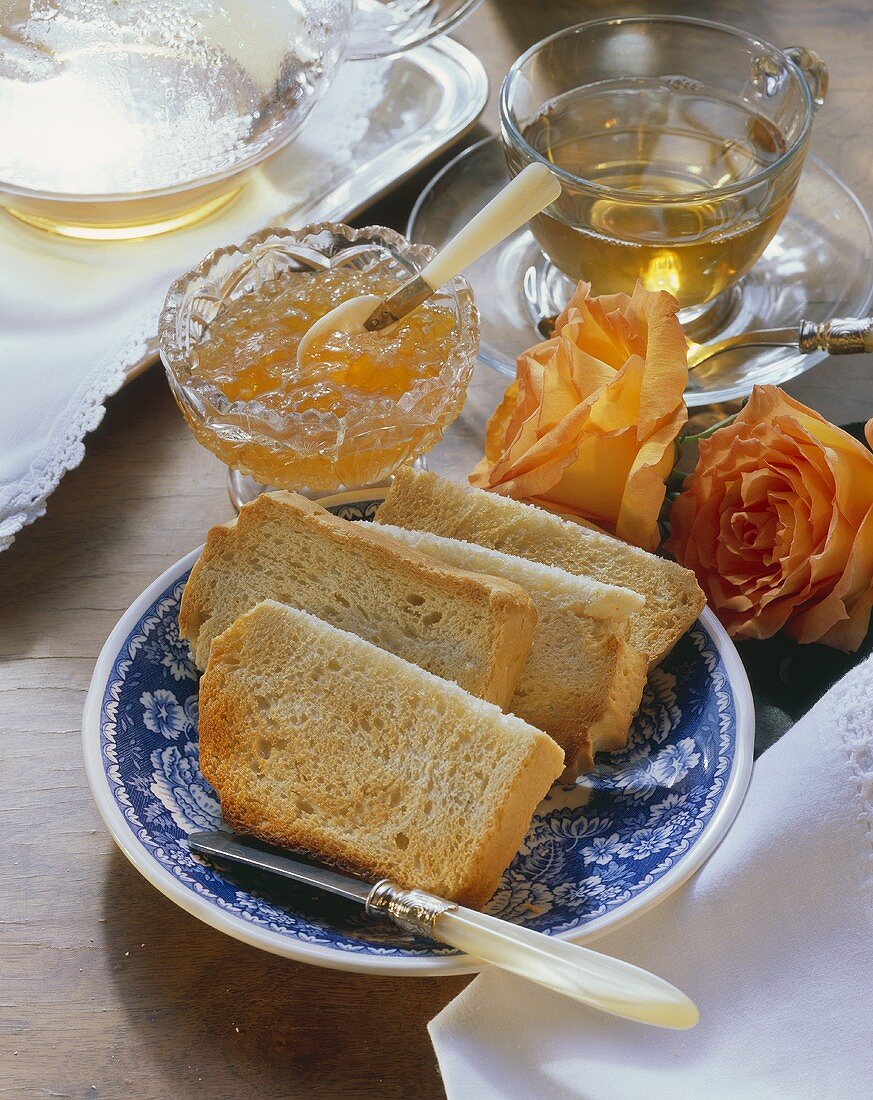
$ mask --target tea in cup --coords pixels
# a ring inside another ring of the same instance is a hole
[[[743,31],[705,21],[669,16],[592,21],[560,32],[534,46],[516,61],[503,83],[500,100],[501,132],[508,165],[514,175],[534,159],[547,162],[563,182],[562,196],[530,225],[544,254],[568,279],[591,281],[596,293],[629,292],[639,277],[649,290],[667,290],[680,301],[680,318],[697,337],[713,330],[731,308],[735,285],[762,254],[788,210],[800,176],[814,114],[826,93],[827,71],[819,56],[802,48],[778,49]]]

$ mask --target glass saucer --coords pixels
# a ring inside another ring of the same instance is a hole
[[[729,308],[710,340],[749,330],[789,326],[805,319],[816,321],[867,314],[873,301],[873,226],[868,215],[848,186],[816,157],[808,156],[793,204],[765,253],[738,285]],[[464,271],[473,288],[481,316],[479,358],[499,372],[514,377],[516,355],[543,338],[537,324],[561,311],[574,285],[546,259],[530,232],[522,229]],[[465,150],[436,175],[418,199],[410,217],[406,235],[415,242],[441,247],[507,182],[508,176],[500,139],[492,136]],[[807,370],[827,357],[823,351],[803,353],[796,349],[745,349],[723,354],[692,373],[685,398],[691,407],[745,397],[756,383],[779,384]],[[597,272],[592,272],[593,293],[597,294]]]

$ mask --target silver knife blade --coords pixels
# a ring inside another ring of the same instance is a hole
[[[259,870],[274,873],[310,887],[314,887],[365,905],[374,885],[317,864],[305,863],[292,858],[280,850],[223,830],[190,833],[188,840],[190,849],[200,854],[224,859]]]

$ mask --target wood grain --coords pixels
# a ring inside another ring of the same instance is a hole
[[[385,979],[343,974],[280,960],[224,937],[179,910],[144,881],[114,848],[92,804],[81,763],[80,724],[85,693],[99,648],[121,613],[151,580],[201,541],[208,526],[231,516],[223,467],[187,433],[158,369],[152,369],[109,401],[105,420],[88,439],[86,457],[50,498],[46,516],[24,531],[0,561],[0,1097],[293,1097],[439,1097],[443,1094],[425,1023],[464,986],[467,979]],[[873,206],[873,179],[867,138],[870,85],[868,7],[864,0],[842,0],[821,7],[816,0],[726,0],[706,4],[706,16],[750,28],[773,42],[813,45],[831,63],[832,91],[816,127],[813,149]],[[495,129],[494,93],[512,58],[543,35],[584,18],[641,11],[701,12],[697,3],[596,3],[490,0],[455,35],[483,58],[492,79],[492,95],[482,126]],[[873,374],[867,360],[856,358],[820,366],[787,388],[837,422],[873,416]],[[482,416],[492,407],[500,383],[480,371],[468,411],[437,456],[438,468],[460,473],[476,452]],[[434,168],[415,178],[362,219],[403,227],[412,201]]]

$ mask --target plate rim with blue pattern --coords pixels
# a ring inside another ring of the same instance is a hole
[[[125,676],[136,659],[144,660],[142,623],[156,623],[162,612],[169,623],[184,578],[201,551],[199,547],[165,570],[128,608],[106,641],[95,666],[83,716],[83,749],[87,778],[98,809],[113,839],[134,867],[171,901],[207,924],[253,946],[287,957],[330,968],[390,975],[469,973],[479,969],[468,957],[385,928],[382,941],[370,942],[369,918],[360,915],[361,938],[329,923],[307,925],[304,918],[240,887],[232,871],[221,870],[190,854],[182,834],[207,823],[176,809],[177,841],[150,828],[148,815],[141,821],[121,770],[118,738]],[[600,915],[561,920],[558,906],[544,907],[558,916],[544,932],[587,943],[648,911],[688,880],[719,846],[739,811],[751,776],[754,741],[754,711],[750,686],[735,646],[708,607],[680,645],[695,645],[711,679],[709,690],[717,698],[718,758],[708,768],[712,790],[705,792],[706,814],[694,819],[673,853],[658,814],[669,815],[682,797],[672,793],[639,814],[640,827],[627,836],[607,835],[612,825],[606,814],[581,815],[580,788],[555,785],[534,821],[549,821],[549,849],[532,830],[495,896],[509,920],[526,910],[513,901],[519,885],[526,908],[540,916],[540,900],[587,887],[602,900]],[[673,776],[690,774],[702,755],[686,737],[651,758],[649,740],[664,739],[662,709],[679,708],[670,692],[682,679],[657,669],[646,688],[655,709],[646,738],[623,754],[612,754],[587,781],[586,798],[611,797],[614,804],[646,806]],[[157,691],[141,695],[153,709],[142,717],[148,727],[130,737],[165,735],[163,754],[155,750],[149,759],[180,758],[178,744],[186,726],[192,733],[196,723],[196,696],[191,694],[182,708],[171,691],[162,694],[173,701],[155,711]],[[593,873],[558,885],[552,892],[531,877],[580,844]],[[370,519],[384,493],[372,489],[335,495],[320,502],[344,518]],[[196,878],[207,872],[236,898],[229,903]],[[191,676],[172,654],[161,659],[179,681]],[[623,882],[638,859],[647,871],[637,882]],[[165,801],[167,783],[160,777],[149,785]],[[210,800],[200,786],[194,791],[202,806]],[[165,729],[155,724],[158,713],[165,715]],[[197,761],[183,760],[189,776]],[[281,923],[284,918],[293,921],[291,931]]]

